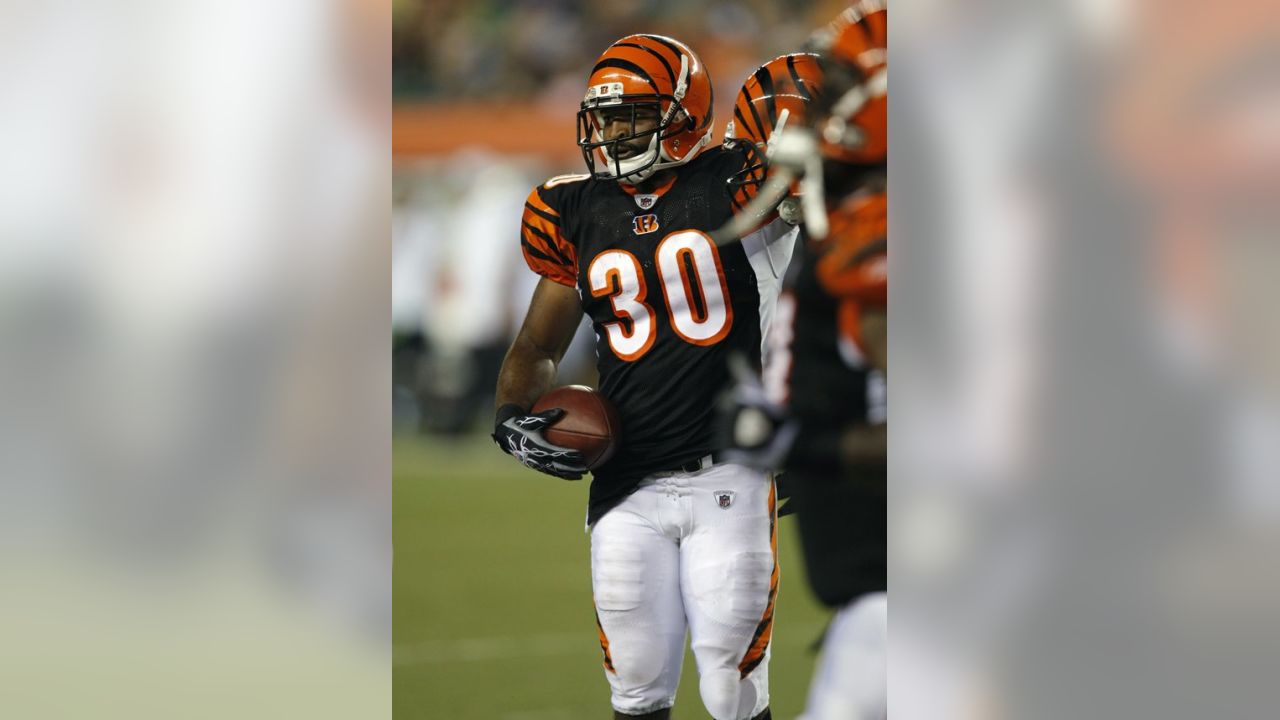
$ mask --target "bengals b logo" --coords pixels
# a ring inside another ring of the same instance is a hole
[[[648,214],[635,217],[633,221],[633,227],[634,233],[638,235],[650,233],[659,229],[659,224],[656,214]]]

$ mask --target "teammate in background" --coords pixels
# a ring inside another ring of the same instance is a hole
[[[731,219],[735,205],[728,179],[745,168],[743,151],[708,146],[714,134],[711,79],[699,58],[682,42],[655,35],[631,35],[613,44],[595,63],[578,117],[579,144],[591,174],[552,178],[529,194],[520,232],[527,264],[542,277],[498,378],[495,442],[525,465],[560,478],[577,479],[586,471],[579,453],[547,443],[541,431],[561,416],[560,409],[530,416],[529,407],[554,384],[557,365],[584,311],[591,318],[596,335],[600,390],[617,407],[623,430],[622,444],[610,461],[594,470],[587,515],[597,622],[615,718],[668,718],[674,702],[688,630],[700,675],[700,698],[715,720],[769,719],[768,662],[777,585],[775,491],[770,473],[724,462],[713,436],[714,398],[729,380],[726,357],[741,352],[759,369],[761,348],[796,235],[792,226],[771,218],[732,247],[717,248],[708,234]]]
[[[887,206],[885,184],[887,152],[886,15],[883,3],[861,0],[815,36],[809,47],[821,58],[820,88],[805,108],[808,123],[776,129],[767,150],[769,181],[742,213],[746,219],[758,214],[790,191],[789,202],[798,196],[806,237],[787,287],[795,305],[783,302],[775,338],[786,357],[774,365],[781,375],[766,379],[767,392],[740,393],[729,422],[734,445],[754,453],[766,464],[782,456],[800,530],[809,579],[818,598],[836,610],[810,690],[805,720],[879,719],[886,716],[887,597],[886,592],[886,427],[885,423]],[[775,430],[770,437],[746,437],[742,429],[761,424],[740,422],[749,413],[768,415]]]

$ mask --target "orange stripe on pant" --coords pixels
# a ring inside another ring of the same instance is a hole
[[[599,636],[599,640],[603,655],[603,664],[605,669],[609,672],[616,674],[609,649],[609,641],[602,627],[597,610],[595,616]]]
[[[770,523],[770,539],[773,558],[773,563],[768,602],[761,620],[757,626],[747,651],[739,665],[740,677],[745,679],[763,660],[771,638],[775,604],[779,578],[779,569],[777,556],[776,501],[776,485],[772,481],[768,499]]]

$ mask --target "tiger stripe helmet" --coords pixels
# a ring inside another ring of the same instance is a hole
[[[595,177],[639,184],[660,170],[685,164],[710,142],[713,134],[713,93],[711,79],[700,58],[685,44],[669,37],[647,34],[625,36],[613,44],[599,57],[590,74],[587,91],[578,114],[578,142],[589,170]],[[631,129],[629,133],[608,140],[604,138],[605,111],[630,112]],[[636,127],[637,110],[647,108],[658,120],[656,128],[641,130]],[[645,150],[629,157],[619,157],[622,146],[645,140]]]
[[[884,162],[887,156],[887,11],[883,0],[859,0],[811,38],[810,47],[821,56],[828,93],[824,106],[816,112],[815,125],[824,157],[837,162],[867,164]]]
[[[733,204],[738,211],[753,197],[765,180],[767,171],[767,157],[765,151],[773,134],[782,127],[805,127],[810,121],[810,106],[821,93],[822,71],[816,54],[794,53],[778,57],[764,64],[746,79],[735,101],[734,114],[726,128],[725,145],[743,148],[747,154],[747,166],[729,180],[734,187]],[[798,193],[798,183],[792,187],[792,194]]]

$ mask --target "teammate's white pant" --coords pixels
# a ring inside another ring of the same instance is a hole
[[[591,532],[593,590],[614,709],[627,714],[641,714],[674,705],[688,628],[698,668],[701,699],[714,720],[747,720],[768,706],[767,667],[777,580],[775,498],[772,480],[764,473],[735,465],[717,465],[695,473],[658,474],[645,479],[638,490],[597,522]]]
[[[797,720],[882,720],[887,717],[887,595],[882,592],[862,596],[844,607],[836,614],[824,640],[822,655],[811,682],[805,714]]]

